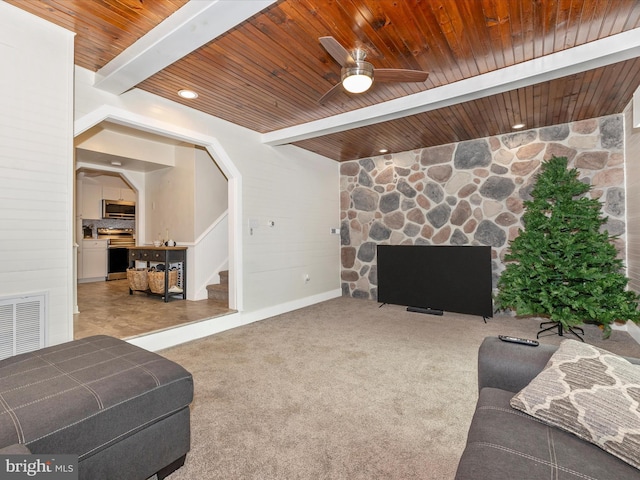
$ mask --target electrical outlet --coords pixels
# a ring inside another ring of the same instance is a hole
[[[330,228],[330,234],[340,234],[340,229],[338,228]]]

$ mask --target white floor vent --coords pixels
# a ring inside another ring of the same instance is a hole
[[[31,351],[44,347],[44,335],[45,303],[46,297],[44,294],[9,298],[0,298],[0,360],[14,355]]]

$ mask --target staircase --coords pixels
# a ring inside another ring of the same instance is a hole
[[[214,284],[206,286],[208,294],[208,299],[215,301],[217,303],[223,304],[228,307],[229,301],[229,297],[228,270],[219,272],[220,282],[219,284]]]

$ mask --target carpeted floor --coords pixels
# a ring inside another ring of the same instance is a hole
[[[170,476],[170,480],[243,479],[351,479],[453,479],[477,398],[476,367],[477,348],[485,336],[505,334],[535,339],[540,320],[497,316],[484,323],[481,317],[447,313],[437,316],[406,312],[403,307],[388,305],[381,307],[375,302],[342,297],[163,351],[163,355],[183,365],[194,374],[195,398],[192,407],[192,447],[185,466]],[[640,346],[625,332],[615,331],[609,340],[602,340],[599,328],[585,325],[585,341],[620,354],[640,357]],[[540,342],[558,344],[564,337],[544,336]]]

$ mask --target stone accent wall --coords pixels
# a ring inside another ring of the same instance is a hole
[[[492,263],[494,288],[504,267],[503,262],[510,240],[516,237],[522,225],[523,201],[528,200],[541,162],[553,156],[567,156],[570,167],[579,169],[581,180],[594,186],[591,195],[602,202],[604,214],[609,217],[606,227],[611,234],[620,235],[617,246],[624,261],[625,206],[624,175],[624,135],[623,114],[600,118],[388,155],[341,163],[341,273],[343,295],[377,300],[376,244],[453,245],[488,245],[492,247]]]

